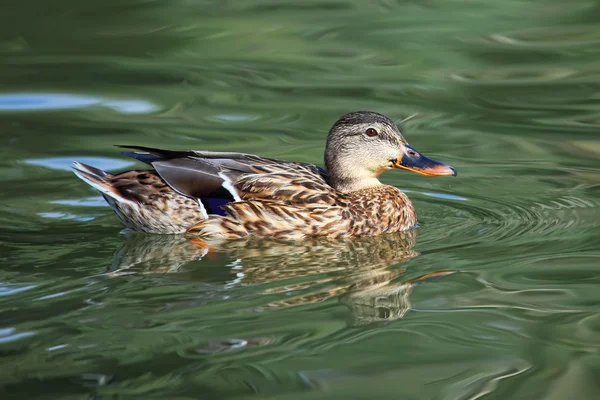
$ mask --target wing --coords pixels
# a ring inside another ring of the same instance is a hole
[[[335,204],[337,193],[328,183],[325,171],[315,165],[264,158],[250,154],[238,153],[194,151],[173,151],[135,146],[119,146],[136,150],[125,154],[151,165],[168,185],[181,194],[210,203],[208,208],[219,214],[215,209],[221,207],[210,207],[214,203],[220,206],[229,202],[254,199],[273,200],[294,204],[307,203]]]

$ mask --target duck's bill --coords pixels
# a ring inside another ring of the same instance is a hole
[[[433,160],[421,154],[413,148],[405,144],[405,150],[393,164],[394,168],[404,169],[428,176],[456,176],[457,174],[456,169],[438,161]]]

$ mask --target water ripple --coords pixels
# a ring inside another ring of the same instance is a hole
[[[72,94],[40,93],[6,93],[0,95],[0,111],[18,111],[22,112],[27,111],[45,111],[66,109],[87,108],[94,106],[100,106],[109,108],[124,114],[145,114],[158,111],[158,107],[150,102],[143,100],[129,100],[107,99],[99,97]]]

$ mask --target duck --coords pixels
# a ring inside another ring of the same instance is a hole
[[[208,239],[226,240],[252,237],[291,240],[320,237],[335,238],[373,236],[409,230],[417,226],[417,214],[411,201],[400,189],[380,182],[379,176],[389,169],[403,169],[427,176],[457,176],[457,171],[453,167],[426,157],[410,146],[396,125],[387,116],[371,111],[359,111],[345,114],[332,125],[326,140],[323,168],[307,163],[281,160],[243,153],[187,150],[167,150],[133,145],[117,145],[125,150],[122,154],[147,164],[153,169],[127,171],[115,174],[75,161],[72,170],[81,179],[100,192],[125,227],[133,231],[155,234],[185,234]]]

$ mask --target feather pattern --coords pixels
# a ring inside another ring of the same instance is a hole
[[[166,184],[156,172],[133,170],[114,175],[97,169],[81,163],[74,163],[74,171],[82,179],[101,192],[104,198],[113,209],[124,225],[132,230],[153,233],[184,233],[189,227],[191,223],[203,220],[206,216],[196,200],[179,194]]]
[[[350,194],[338,193],[327,198],[333,203],[291,203],[280,200],[251,200],[229,203],[224,208],[228,216],[212,217],[201,221],[190,228],[187,233],[229,239],[251,236],[289,240],[322,236],[334,238],[384,234],[410,229],[417,224],[416,213],[409,199],[398,189],[388,186],[361,190]]]
[[[135,146],[119,146],[142,151],[128,152],[124,153],[148,163],[154,167],[159,175],[174,189],[184,195],[197,198],[208,196],[220,189],[225,189],[229,191],[231,201],[236,197],[241,200],[260,199],[278,200],[294,203],[316,202],[330,204],[336,191],[327,183],[325,171],[315,165],[271,159],[243,153],[204,152],[198,151],[171,151]],[[223,184],[226,184],[236,192],[232,194]]]

